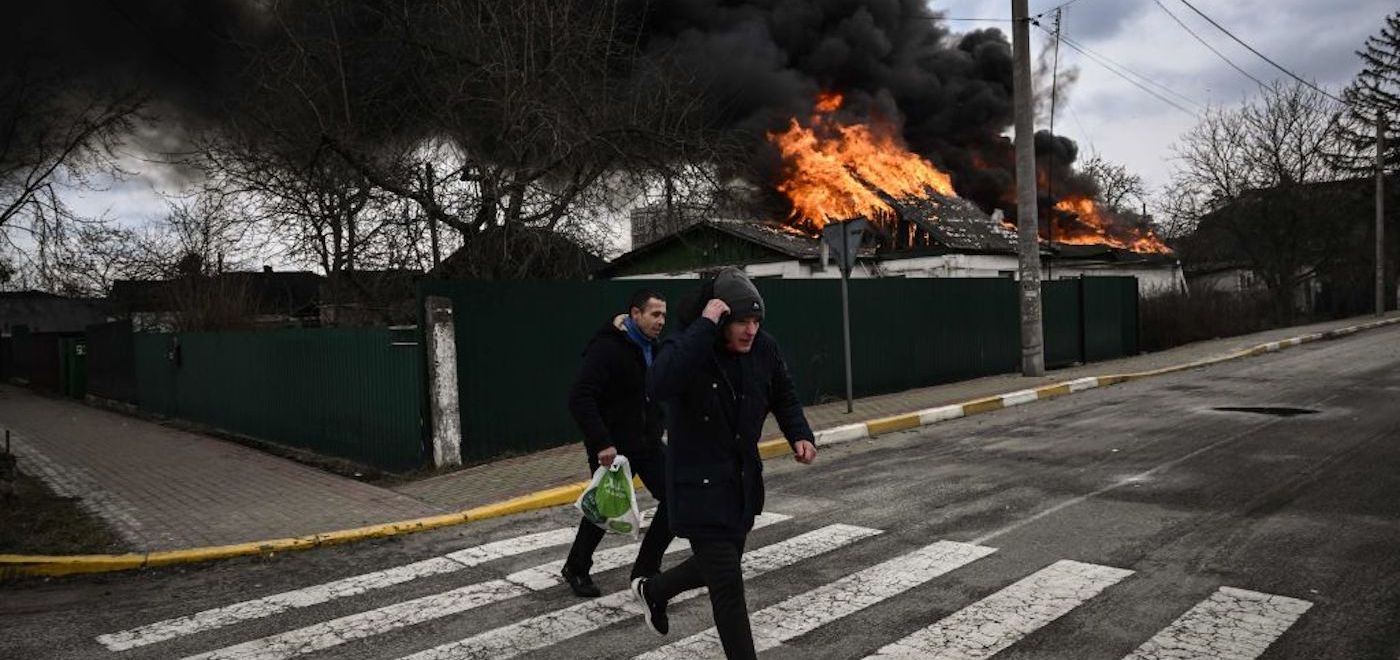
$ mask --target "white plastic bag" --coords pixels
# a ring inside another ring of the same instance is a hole
[[[610,533],[630,534],[634,539],[638,537],[642,521],[634,487],[632,473],[626,457],[620,454],[615,457],[611,466],[600,466],[594,473],[590,484],[575,502],[575,506],[586,519]]]

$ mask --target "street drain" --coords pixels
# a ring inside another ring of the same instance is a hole
[[[1317,414],[1321,411],[1301,408],[1287,407],[1271,407],[1265,406],[1261,407],[1243,406],[1225,406],[1223,407],[1215,407],[1213,410],[1225,412],[1236,412],[1267,415],[1286,417],[1290,417],[1302,415]]]

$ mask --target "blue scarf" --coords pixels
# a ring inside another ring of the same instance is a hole
[[[641,348],[643,353],[645,362],[648,368],[652,365],[653,357],[653,342],[638,328],[629,315],[623,318],[623,323],[624,327],[630,340]]]

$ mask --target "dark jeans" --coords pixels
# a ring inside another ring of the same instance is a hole
[[[654,575],[660,572],[663,555],[674,537],[670,529],[669,518],[664,501],[665,491],[665,467],[664,454],[660,451],[627,456],[628,462],[634,475],[638,476],[648,490],[658,502],[657,510],[642,540],[640,549],[631,573],[631,578]],[[588,574],[591,570],[594,552],[606,534],[604,530],[586,519],[582,519],[565,564],[568,570],[575,574]],[[598,468],[596,456],[589,455],[590,475]]]
[[[725,540],[691,540],[692,556],[680,564],[657,576],[650,584],[654,596],[659,600],[668,601],[683,592],[703,586],[708,587],[714,620],[726,657],[731,660],[756,658],[745,597],[741,560],[745,539],[741,538]]]

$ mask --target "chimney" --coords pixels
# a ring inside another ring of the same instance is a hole
[[[273,271],[273,267],[269,265],[265,265],[264,264],[262,273],[272,273]]]

